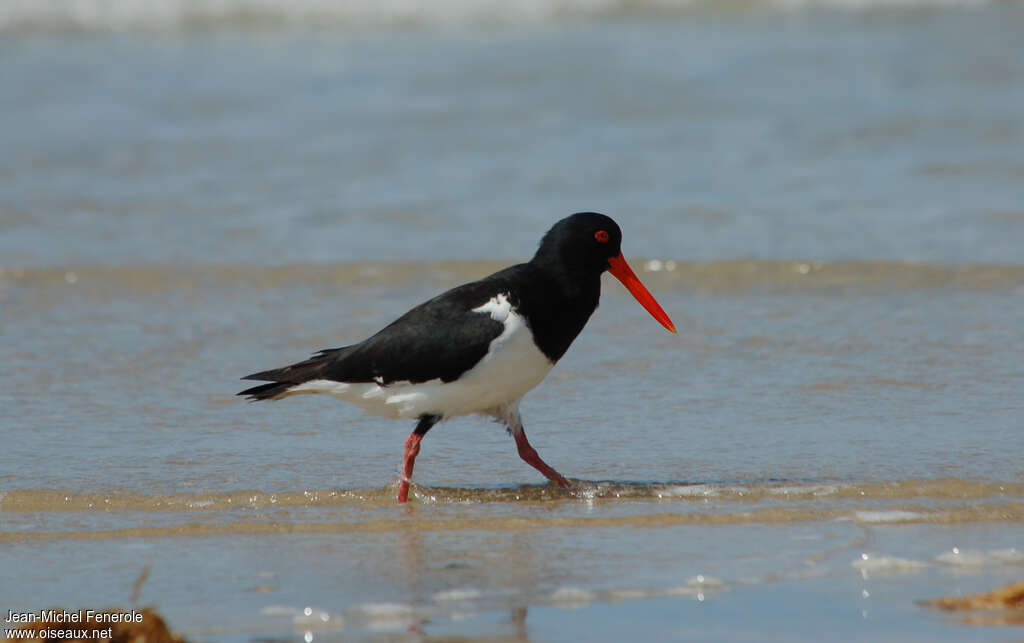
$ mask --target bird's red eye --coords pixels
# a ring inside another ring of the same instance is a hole
[[[594,236],[597,242],[602,243],[606,243],[609,241],[610,237],[609,233],[605,230],[599,230],[595,232]]]

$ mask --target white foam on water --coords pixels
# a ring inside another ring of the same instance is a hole
[[[663,594],[670,596],[683,596],[693,598],[699,601],[705,601],[705,592],[720,589],[724,587],[724,582],[715,577],[698,574],[688,579],[684,585],[668,589]]]
[[[860,557],[851,562],[851,566],[865,573],[882,574],[891,574],[914,571],[927,567],[927,563],[910,559],[892,556],[862,553]]]
[[[462,588],[443,591],[438,592],[433,595],[434,600],[440,602],[473,600],[479,598],[483,595],[480,590],[473,588]]]
[[[668,486],[657,491],[657,497],[712,497],[720,495],[720,491],[714,486],[707,484],[697,484],[693,485],[682,485]]]
[[[854,519],[859,522],[866,523],[883,523],[898,522],[915,521],[922,518],[922,514],[915,512],[900,510],[879,510],[877,511],[858,511],[854,512]]]
[[[990,557],[984,552],[973,550],[964,550],[955,547],[952,551],[945,552],[936,556],[936,561],[950,565],[965,567],[981,567],[990,562]]]
[[[992,550],[989,555],[996,561],[1001,563],[1019,565],[1024,564],[1024,553],[1014,548],[1006,548],[1004,549]]]
[[[345,616],[346,621],[371,631],[392,631],[407,628],[424,620],[432,615],[434,611],[423,608],[418,608],[408,604],[385,602],[370,602],[357,605],[346,611]]]
[[[373,619],[386,620],[400,620],[412,617],[415,613],[415,609],[410,605],[398,603],[380,602],[382,603],[366,603],[355,606],[354,610],[364,615]]]
[[[607,592],[607,599],[611,601],[637,600],[647,598],[658,594],[650,590],[638,589],[612,589]]]
[[[768,0],[764,3],[770,7],[791,11],[796,11],[812,9],[832,9],[850,11],[863,11],[879,9],[946,8],[959,8],[963,9],[980,7],[989,4],[986,0]]]
[[[336,628],[341,627],[343,620],[340,615],[332,614],[327,610],[310,606],[298,607],[276,604],[263,607],[259,611],[260,615],[287,618],[291,620],[294,625],[306,629],[315,628],[313,629]]]
[[[341,3],[334,0],[34,0],[30,2],[0,2],[0,31],[80,29],[102,31],[151,30],[186,30],[196,26],[243,27],[257,25],[264,28],[305,26],[350,28],[387,26],[449,26],[483,24],[538,24],[603,16],[660,15],[684,12],[695,7],[714,10],[714,0],[511,0],[437,0],[428,3],[417,0],[347,0]],[[746,0],[739,3],[728,3],[731,9],[773,9],[792,12],[821,8],[846,11],[943,7],[972,8],[991,4],[992,0]],[[647,271],[670,270],[668,262],[656,261],[646,266]]]
[[[293,618],[293,623],[306,628],[313,627],[320,627],[335,626],[340,624],[340,617],[335,616],[332,618],[331,614],[326,610],[310,606],[306,606],[297,614]]]
[[[294,607],[278,604],[265,606],[259,610],[260,615],[279,617],[293,617],[299,614],[300,610]]]
[[[724,587],[724,582],[716,577],[698,574],[688,579],[686,586],[703,588],[704,589],[712,589]]]
[[[945,552],[936,556],[936,561],[950,565],[962,567],[977,567],[1011,565],[1024,565],[1024,553],[1014,548],[1007,548],[991,550],[987,552],[979,550],[965,549],[955,547],[950,551]]]
[[[839,489],[839,485],[809,485],[803,486],[789,485],[770,488],[769,492],[776,495],[802,495],[823,496],[834,495]]]

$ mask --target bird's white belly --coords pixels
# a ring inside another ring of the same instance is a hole
[[[415,418],[425,414],[435,414],[447,417],[477,413],[487,413],[518,400],[543,380],[554,364],[537,348],[530,330],[523,319],[509,305],[505,297],[500,295],[473,311],[491,315],[505,325],[504,331],[490,343],[488,352],[480,361],[456,380],[445,383],[438,379],[420,383],[394,382],[384,385],[376,383],[349,383],[326,380],[314,380],[292,387],[286,394],[327,393],[350,402],[370,414],[398,418]]]

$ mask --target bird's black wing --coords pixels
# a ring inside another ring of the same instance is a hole
[[[340,348],[323,350],[307,360],[285,367],[252,374],[242,378],[273,382],[239,392],[254,399],[274,398],[297,384],[316,379],[323,379],[341,382],[375,382],[384,385],[397,381],[421,382],[438,379],[444,382],[453,381],[480,361],[488,351],[491,342],[503,332],[505,324],[492,318],[488,313],[472,311],[500,294],[504,294],[515,307],[515,300],[514,277],[524,266],[514,266],[484,279],[454,288],[412,309],[380,331],[361,343]]]

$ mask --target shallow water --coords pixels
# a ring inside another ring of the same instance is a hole
[[[25,606],[124,604],[141,569],[152,566],[142,595],[191,637],[240,640],[264,635],[374,638],[402,632],[557,640],[571,630],[598,640],[619,640],[628,632],[654,638],[719,636],[742,641],[799,613],[850,637],[960,637],[959,626],[913,602],[1015,580],[1024,570],[1019,328],[1024,328],[1024,276],[1020,267],[738,262],[662,265],[640,260],[635,267],[681,328],[677,337],[663,332],[614,281],[608,282],[602,307],[549,379],[525,399],[523,411],[532,440],[546,459],[576,482],[571,493],[547,486],[519,459],[502,427],[480,418],[456,419],[434,429],[424,443],[408,508],[393,503],[401,444],[412,425],[365,416],[335,400],[314,398],[255,404],[238,401],[236,376],[367,334],[406,306],[446,286],[493,269],[491,263],[297,265],[285,267],[7,269],[2,277],[6,321],[5,442],[0,559],[16,582],[4,585],[3,603]]]
[[[1024,173],[1024,63],[1014,53],[1024,15],[1018,3],[945,10],[778,10],[769,6],[584,16],[382,29],[377,22],[296,32],[214,19],[202,29],[131,20],[108,33],[92,24],[0,22],[0,71],[4,82],[0,171],[0,608],[128,606],[136,577],[150,567],[140,598],[196,640],[383,640],[456,637],[493,640],[758,639],[1003,640],[1019,631],[970,628],[915,601],[988,589],[1024,575],[1024,264]],[[582,209],[604,210],[621,222],[626,255],[680,329],[669,335],[610,278],[599,309],[563,360],[522,405],[526,430],[543,458],[576,483],[571,493],[545,485],[500,426],[481,418],[454,419],[432,430],[423,443],[408,507],[394,504],[400,448],[412,424],[364,416],[339,401],[311,396],[258,405],[235,398],[242,375],[362,339],[420,300],[529,256],[543,231],[560,216]]]

